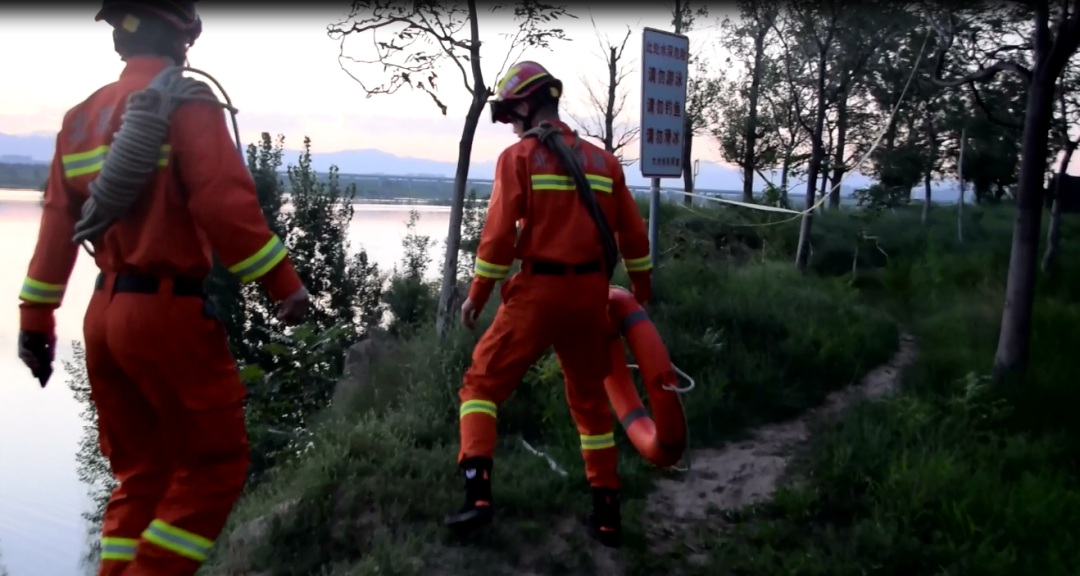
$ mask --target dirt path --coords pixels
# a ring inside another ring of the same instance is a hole
[[[753,432],[750,440],[730,444],[722,448],[696,450],[692,452],[691,470],[679,479],[660,479],[647,504],[647,521],[658,540],[687,524],[704,520],[711,511],[737,509],[767,499],[775,490],[795,449],[807,440],[813,423],[833,419],[856,400],[878,398],[894,391],[898,386],[900,372],[914,360],[916,352],[915,342],[909,334],[902,332],[899,349],[889,362],[868,373],[859,384],[831,393],[822,405],[793,420],[761,427]]]

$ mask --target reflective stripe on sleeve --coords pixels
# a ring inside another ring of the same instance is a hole
[[[581,435],[580,437],[582,450],[597,450],[616,447],[613,433],[605,433],[607,434],[595,435]]]
[[[171,525],[163,521],[155,519],[142,535],[144,539],[160,547],[175,553],[200,562],[205,561],[210,550],[213,545],[212,541],[205,538]]]
[[[240,278],[241,282],[249,282],[262,277],[272,269],[286,257],[287,251],[284,245],[275,234],[258,252],[237,264],[229,267],[229,271]]]
[[[24,281],[19,298],[26,301],[44,304],[56,304],[61,302],[66,288],[66,286],[61,284],[51,284],[38,281],[28,277]]]
[[[645,256],[645,257],[633,259],[624,259],[624,262],[627,272],[640,272],[647,271],[652,269],[651,256]]]
[[[136,554],[137,540],[128,538],[103,537],[101,540],[101,559],[106,560],[129,561],[133,560]]]
[[[171,151],[171,145],[163,145],[161,148],[159,159],[156,166],[163,168],[168,166],[169,159]]]
[[[71,178],[82,175],[98,172],[102,168],[105,157],[109,149],[109,145],[103,145],[88,151],[65,155],[61,158],[66,178]]]
[[[97,173],[101,170],[110,149],[110,145],[103,145],[88,151],[64,155],[61,158],[65,176],[69,178]],[[160,168],[168,167],[171,146],[166,144],[161,146],[159,156],[156,165]]]
[[[475,274],[480,276],[497,280],[505,278],[508,274],[510,269],[510,265],[499,265],[488,262],[476,257],[474,268]]]
[[[462,418],[468,414],[479,413],[488,415],[493,418],[497,418],[497,405],[493,402],[482,400],[469,400],[462,403],[460,409],[460,417]]]

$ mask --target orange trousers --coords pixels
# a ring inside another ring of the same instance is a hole
[[[100,447],[119,483],[104,512],[100,576],[190,576],[196,572],[216,539],[241,492],[248,466],[248,445],[242,401],[246,393],[228,348],[223,324],[203,313],[203,300],[197,297],[172,295],[172,280],[163,280],[158,294],[113,293],[113,276],[108,274],[103,288],[95,291],[85,317],[86,359],[92,397],[97,409]]]
[[[603,273],[559,276],[531,274],[522,271],[505,281],[501,289],[502,301],[493,322],[474,349],[471,366],[465,373],[461,392],[460,425],[461,443],[459,462],[470,457],[491,457],[495,449],[497,405],[508,398],[528,369],[552,345],[563,370],[568,405],[579,432],[587,476],[591,486],[618,489],[617,458],[613,435],[614,419],[604,387],[604,380],[610,371],[608,307],[608,283]]]

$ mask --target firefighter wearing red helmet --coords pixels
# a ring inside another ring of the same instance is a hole
[[[233,144],[220,107],[208,102],[185,102],[172,113],[165,143],[132,209],[93,240],[94,258],[100,272],[84,321],[85,355],[92,397],[96,407],[101,450],[119,482],[104,512],[99,576],[191,576],[208,554],[241,492],[249,462],[243,399],[246,393],[228,347],[225,330],[204,290],[203,280],[211,269],[211,249],[241,282],[258,281],[281,306],[278,319],[295,324],[305,316],[309,299],[280,239],[269,229],[256,195],[253,182]],[[45,386],[55,349],[55,309],[60,305],[79,249],[73,237],[93,184],[110,164],[110,148],[121,129],[130,95],[143,91],[162,70],[185,62],[187,50],[200,34],[201,23],[190,0],[107,1],[97,17],[113,26],[115,48],[126,64],[118,80],[102,87],[66,114],[58,138],[45,195],[37,244],[20,295],[20,356]]]
[[[603,383],[610,370],[608,309],[609,271],[605,267],[598,223],[579,196],[569,170],[539,138],[525,137],[499,155],[486,221],[482,232],[470,292],[462,307],[462,321],[471,329],[497,283],[502,280],[500,304],[494,321],[476,346],[460,392],[460,447],[458,462],[465,475],[465,505],[446,519],[449,526],[463,530],[492,522],[493,516],[491,480],[498,405],[506,399],[526,372],[548,347],[553,347],[563,370],[568,403],[580,435],[581,449],[593,497],[593,511],[588,520],[590,534],[606,546],[619,546],[621,542],[617,457],[613,433],[614,421]],[[650,299],[651,268],[647,233],[617,157],[583,140],[558,118],[558,104],[563,84],[535,61],[517,63],[498,84],[491,108],[493,122],[511,124],[518,137],[533,135],[529,131],[543,124],[560,130],[562,141],[572,149],[579,165],[572,169],[583,171],[609,230],[614,232],[638,301]],[[509,275],[515,259],[522,261],[520,271]]]

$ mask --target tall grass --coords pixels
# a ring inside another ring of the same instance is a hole
[[[659,559],[690,574],[874,574],[891,575],[926,574],[1033,575],[1076,574],[1080,559],[1080,424],[1075,414],[1080,392],[1075,384],[1080,362],[1074,346],[1080,336],[1080,294],[1074,289],[1080,274],[1080,254],[1066,248],[1056,277],[1040,279],[1033,329],[1032,355],[1026,379],[994,389],[984,376],[990,369],[1000,324],[1011,222],[1010,207],[975,209],[961,244],[947,215],[939,215],[928,231],[917,226],[908,212],[876,222],[876,232],[891,255],[886,267],[863,287],[902,318],[917,339],[921,354],[903,378],[904,394],[882,402],[859,406],[846,419],[821,431],[794,478],[770,503],[734,517],[734,527],[714,534],[707,542],[708,563],[698,567],[682,564],[678,558]],[[823,235],[848,224],[841,218],[827,218],[818,229]],[[1075,238],[1080,229],[1075,220],[1066,223],[1065,238]]]
[[[444,514],[460,503],[460,481],[456,476],[458,387],[477,335],[458,329],[445,344],[437,342],[431,329],[418,329],[384,343],[382,356],[313,424],[310,450],[273,470],[270,477],[242,500],[203,574],[409,574],[590,573],[595,570],[592,549],[574,518],[587,510],[588,494],[576,431],[565,403],[562,380],[555,358],[546,354],[529,372],[500,411],[494,487],[499,516],[497,526],[465,544],[451,539],[440,523]],[[649,310],[670,350],[673,362],[696,379],[698,388],[686,399],[694,447],[712,445],[742,433],[748,426],[795,416],[889,357],[897,345],[897,330],[887,316],[860,303],[854,290],[841,280],[798,276],[789,266],[746,259],[716,244],[701,216],[673,213],[663,228],[663,246],[673,246],[657,276],[658,302]],[[639,516],[656,474],[619,435],[629,548],[644,549],[646,542]],[[550,456],[569,474],[564,478],[523,446],[523,440]],[[495,314],[493,302],[483,316],[481,330]],[[550,545],[553,533],[561,544]]]

